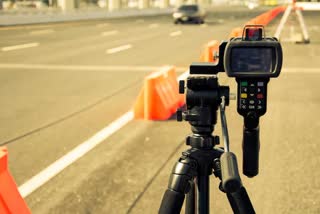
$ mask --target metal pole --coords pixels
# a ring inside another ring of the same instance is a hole
[[[302,15],[301,10],[297,9],[295,11],[298,18],[299,23],[303,34],[303,39],[304,41],[302,42],[306,43],[309,43],[310,41],[309,36],[304,20]]]
[[[292,9],[292,5],[289,5],[286,9],[286,10],[283,16],[282,17],[282,18],[274,36],[279,39],[280,39],[280,35],[285,23],[286,23],[287,20],[290,13]]]

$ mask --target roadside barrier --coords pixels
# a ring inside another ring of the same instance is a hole
[[[252,19],[248,22],[247,21],[246,25],[261,25],[265,26],[271,22],[275,17],[286,10],[286,6],[277,6],[279,7],[275,7],[275,8],[268,11]]]
[[[13,178],[10,174],[7,167],[8,163],[8,159],[7,150],[5,147],[0,147],[0,213],[3,214],[29,214],[31,213],[25,202],[19,192],[15,182]]]
[[[219,52],[219,42],[217,40],[213,40],[205,44],[202,52],[200,56],[200,62],[216,62],[218,60],[217,57],[216,57]]]
[[[252,19],[248,22],[247,21],[246,25],[263,25],[265,26],[279,14],[285,11],[286,10],[286,6],[279,6],[262,14]],[[213,40],[205,44],[205,45],[202,52],[200,56],[200,62],[216,62],[218,59],[217,54],[219,50],[219,43],[217,40]],[[238,27],[233,29],[229,35],[229,38],[240,37],[242,37],[242,33],[243,29]]]
[[[178,85],[177,80],[176,71],[175,67],[171,66],[166,66],[156,72],[152,73],[146,77],[145,77],[143,86],[133,107],[134,111],[134,115],[135,119],[156,120],[165,120],[170,118],[176,111],[180,107],[184,105],[185,101],[184,95],[178,93]]]
[[[252,19],[245,24],[246,25],[261,25],[265,26],[267,25],[276,17],[281,13],[282,13],[286,10],[287,6],[278,6]],[[231,32],[229,36],[229,38],[238,37],[242,37],[242,33],[243,29],[238,27],[239,28],[234,28]]]

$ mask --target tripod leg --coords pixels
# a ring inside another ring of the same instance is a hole
[[[169,182],[168,187],[163,197],[159,211],[159,214],[179,214],[181,210],[185,196],[185,194],[189,192],[191,183],[192,183],[193,179],[196,175],[196,169],[192,166],[196,166],[193,160],[192,160],[187,157],[183,156],[175,165],[172,171]]]
[[[195,202],[196,198],[195,183],[193,182],[191,182],[190,186],[190,190],[187,195],[186,198],[185,210],[185,214],[195,214]]]
[[[235,214],[255,214],[255,212],[248,195],[244,187],[242,186],[237,192],[231,193],[227,193],[227,197],[234,213]]]
[[[185,194],[183,193],[177,192],[173,190],[167,189],[163,197],[159,211],[159,214],[179,214],[181,210],[185,196]]]
[[[205,175],[206,176],[199,176],[196,178],[197,182],[197,198],[198,206],[197,204],[198,209],[198,213],[205,214],[209,214],[209,176]]]

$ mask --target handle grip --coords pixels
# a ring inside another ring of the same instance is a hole
[[[221,155],[220,159],[221,165],[221,180],[222,188],[223,188],[225,192],[229,193],[238,191],[242,185],[241,180],[239,174],[237,162],[235,154],[231,152],[226,152]]]
[[[249,177],[253,177],[257,175],[259,171],[259,154],[260,146],[259,131],[259,127],[256,128],[252,129],[250,129],[244,128],[243,135],[243,174]]]
[[[234,213],[235,214],[255,214],[255,212],[248,195],[244,187],[241,187],[237,192],[231,193],[227,193],[227,197]]]

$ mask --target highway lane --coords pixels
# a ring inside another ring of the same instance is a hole
[[[107,98],[94,107],[34,134],[9,144],[10,168],[19,185],[59,157],[125,112],[132,104],[140,88],[143,76],[150,72],[143,70],[138,71],[104,72],[91,69],[71,72],[66,66],[65,69],[28,69],[28,70],[1,68],[2,91],[3,105],[1,120],[7,126],[0,129],[5,140],[26,132],[30,126],[35,128],[80,110],[105,97]],[[26,199],[33,213],[127,213],[129,209],[134,213],[155,213],[167,183],[171,167],[185,148],[182,143],[183,139],[189,132],[189,125],[173,121],[165,122],[154,122],[134,121],[52,180]],[[88,27],[86,23],[62,29],[66,32],[61,35],[67,48],[61,49],[64,44],[56,40],[42,44],[42,39],[39,47],[26,49],[21,52],[1,53],[2,63],[20,63],[52,65],[101,65],[158,66],[171,63],[180,66],[186,67],[199,56],[201,45],[212,39],[225,39],[232,27],[245,23],[253,14],[248,12],[245,16],[236,20],[226,17],[224,22],[208,23],[207,28],[193,25],[173,26],[168,17],[160,17],[159,32],[153,35],[156,30],[144,30],[138,26],[153,24],[155,20],[127,24],[124,20],[113,20],[127,28],[132,38],[151,35],[147,41],[134,43],[132,49],[109,56],[104,53],[106,49],[114,47],[112,42],[91,49],[92,41],[105,41],[92,34],[94,24]],[[300,193],[303,186],[296,186],[304,179],[300,176],[289,184],[283,183],[288,176],[285,172],[278,175],[278,171],[289,165],[292,173],[296,173],[296,166],[291,163],[292,155],[282,159],[280,153],[277,160],[269,162],[271,154],[278,150],[278,144],[262,148],[263,165],[261,176],[252,180],[244,179],[245,184],[260,213],[270,213],[275,203],[281,211],[275,213],[289,213],[285,209],[289,207],[285,198],[288,188]],[[301,129],[298,122],[310,120],[295,117],[302,108],[301,104],[287,114],[286,118],[293,118],[276,124],[277,131],[271,140],[267,134],[274,131],[274,118],[281,118],[288,107],[288,103],[296,105],[306,94],[297,94],[286,101],[285,95],[277,97],[283,89],[281,80],[286,80],[286,92],[295,88],[301,74],[287,74],[274,83],[270,93],[271,102],[280,108],[269,109],[271,113],[263,119],[264,133],[261,137],[263,142],[274,141],[296,142],[296,135],[288,136],[288,129],[294,130]],[[231,142],[241,142],[241,120],[234,111],[229,110],[228,114],[230,130],[232,130]],[[319,104],[319,100],[315,93],[317,74],[308,74],[300,84],[308,84],[309,89],[304,90],[314,101],[309,110],[316,110]],[[216,192],[217,180],[212,185],[213,210],[219,209],[219,213],[231,213],[223,194]],[[318,201],[312,199],[318,196],[317,191],[305,196],[303,205],[310,209],[310,213],[316,213]],[[313,122],[309,130],[311,134],[307,142],[313,141],[317,124]],[[271,198],[278,193],[271,192],[271,186],[279,190],[280,199],[285,200],[283,204],[276,203],[279,197]],[[233,143],[232,147],[240,157],[240,144]],[[172,38],[168,35],[177,31],[182,31],[183,35]],[[268,198],[264,195],[267,190],[257,188],[269,184]],[[309,167],[306,171],[311,179],[315,177],[311,172],[314,167]],[[286,49],[296,50],[297,46],[286,43]],[[234,83],[223,78],[222,83],[230,83],[234,90]],[[77,41],[82,44],[78,51],[74,50]],[[299,214],[298,203],[292,206]],[[53,53],[52,57],[45,57],[43,53]],[[23,37],[16,32],[19,41],[23,41]],[[290,58],[295,56],[292,51],[287,54]],[[130,38],[123,37],[123,42],[127,42]],[[285,149],[290,149],[290,144],[285,144]],[[315,45],[310,45],[309,49],[316,49]],[[29,77],[32,83],[33,87],[27,82]],[[69,54],[75,57],[61,57]],[[312,163],[317,163],[317,159],[312,159]],[[295,124],[287,127],[282,124]],[[314,181],[315,188],[320,184]],[[74,40],[76,34],[82,35]],[[267,201],[260,202],[265,196]],[[68,31],[74,36],[68,37]],[[236,109],[233,103],[230,109]],[[29,43],[34,40],[24,40]],[[88,50],[85,55],[85,45]],[[128,88],[129,80],[132,86]],[[16,112],[21,112],[17,118]],[[55,37],[51,32],[49,36]],[[12,80],[13,73],[16,78]],[[137,34],[133,33],[138,28]],[[219,135],[219,124],[217,130]]]

